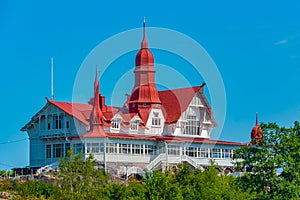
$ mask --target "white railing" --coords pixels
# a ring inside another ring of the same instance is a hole
[[[150,171],[151,170],[160,162],[163,160],[166,160],[166,155],[164,154],[160,154],[147,165],[146,169]]]
[[[204,169],[203,166],[209,166],[210,164],[210,158],[193,158],[189,156],[185,155],[180,155],[182,156],[177,155],[179,156],[175,158],[169,163],[172,163],[187,162],[191,165],[196,168],[198,168],[202,170]],[[163,154],[160,154],[156,157],[147,165],[146,170],[150,171],[161,162],[164,161],[166,161],[166,157],[165,153],[161,153]],[[233,166],[234,161],[231,159],[221,159],[219,160],[213,159],[216,163],[218,165],[231,166],[231,165]],[[140,168],[137,169],[141,170]],[[133,170],[135,169],[130,169]]]
[[[59,164],[58,160],[57,162],[51,163],[53,164],[47,165],[42,167],[37,170],[39,174],[45,174],[53,170],[58,168]]]
[[[198,162],[192,158],[186,155],[182,155],[182,161],[186,161],[187,162],[196,168],[198,168]]]
[[[134,167],[129,168],[126,172],[126,177],[127,179],[130,175],[134,174],[138,174],[145,178],[145,173],[146,175],[145,170],[144,172],[141,168],[137,167],[134,166]]]

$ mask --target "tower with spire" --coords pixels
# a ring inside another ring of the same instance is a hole
[[[129,109],[131,113],[136,113],[141,108],[150,108],[155,106],[157,107],[161,104],[161,100],[159,98],[158,91],[155,84],[155,79],[154,58],[152,52],[148,48],[148,43],[146,37],[146,22],[144,18],[143,27],[143,38],[141,44],[141,48],[136,55],[135,62],[135,68],[134,72],[135,76],[134,86],[132,90],[132,93],[129,99]]]

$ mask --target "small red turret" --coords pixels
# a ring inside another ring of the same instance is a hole
[[[103,125],[103,114],[100,107],[99,92],[99,87],[98,72],[96,67],[96,75],[94,83],[94,98],[93,107],[90,118],[90,132],[94,132],[99,134],[101,136],[105,136]]]
[[[256,144],[261,140],[263,136],[263,132],[261,128],[258,123],[258,113],[256,113],[256,123],[254,127],[252,128],[251,135],[251,139],[252,143],[251,141],[252,144]]]

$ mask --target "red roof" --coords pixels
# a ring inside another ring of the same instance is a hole
[[[209,109],[207,109],[214,124],[216,124],[214,119],[212,115],[212,111],[210,106],[203,92],[203,88],[204,84],[200,85],[202,86],[198,86],[187,88],[183,88],[171,90],[159,91],[159,98],[162,103],[162,108],[164,112],[165,118],[165,123],[176,123],[180,117],[182,113],[186,110],[196,93],[200,92],[205,105]],[[65,102],[61,102],[51,101],[47,99],[48,102],[58,107],[63,110],[70,115],[73,116],[82,122],[87,125],[89,124],[89,119],[92,109],[92,105],[88,104],[73,103]],[[116,113],[118,113],[121,115],[125,122],[129,122],[135,114],[138,114],[142,121],[145,123],[147,122],[151,108],[141,108],[138,113],[129,113],[119,108],[110,106],[106,106],[106,110],[103,114],[106,120],[111,120]]]
[[[131,104],[132,103],[161,103],[161,101],[159,98],[158,92],[156,86],[153,84],[148,84],[146,85],[142,85],[134,89],[131,96],[130,95],[130,99],[129,103]]]
[[[92,110],[92,105],[88,104],[73,103],[65,102],[61,102],[51,101],[47,99],[48,103],[52,104],[56,106],[67,113],[68,114],[76,118],[82,122],[87,125],[89,125],[89,120],[90,114]]]
[[[103,126],[94,126],[92,130],[89,131],[82,136],[80,137],[85,138],[94,138],[105,137],[106,135],[106,134],[103,129]]]
[[[208,109],[206,110],[208,111],[213,124],[216,125],[216,123],[212,115],[212,111],[210,106],[204,94],[203,93],[203,88],[205,84],[204,82],[201,86],[197,86],[188,88],[183,88],[171,90],[159,91],[159,97],[162,103],[162,108],[164,109],[165,119],[165,123],[176,123],[180,117],[181,115],[187,108],[191,102],[196,93],[199,92],[205,105]]]

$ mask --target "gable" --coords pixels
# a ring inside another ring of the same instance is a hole
[[[51,101],[47,99],[47,103],[41,110],[37,112],[25,126],[21,128],[21,131],[25,131],[30,128],[31,125],[38,120],[39,116],[46,110],[49,109],[53,110],[58,109],[75,118],[81,122],[86,125],[89,125],[89,119],[92,108],[92,106],[88,104],[83,104],[64,102],[59,102]]]
[[[201,91],[202,92],[204,84],[200,86],[193,87],[187,88],[175,89],[173,90],[159,91],[159,96],[162,103],[162,107],[164,111],[166,123],[176,123],[180,117],[181,115],[187,108],[196,94]]]

